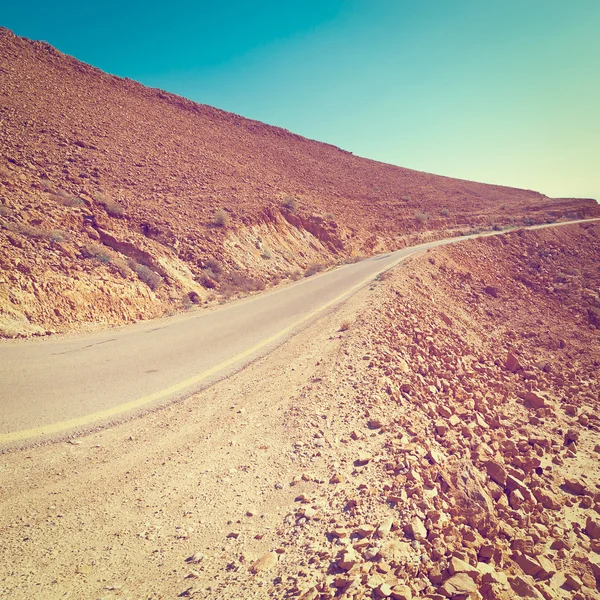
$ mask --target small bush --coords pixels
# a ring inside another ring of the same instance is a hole
[[[84,201],[80,198],[76,196],[68,196],[66,197],[60,197],[60,203],[67,207],[72,208],[76,208],[80,207],[84,205]]]
[[[346,320],[342,322],[340,326],[339,331],[342,332],[348,331],[351,327],[351,322],[347,320]]]
[[[112,265],[123,278],[126,278],[133,272],[126,261],[119,257],[112,258]]]
[[[494,231],[502,231],[502,227],[498,224],[493,224],[492,229]]]
[[[136,264],[135,271],[138,277],[142,282],[146,283],[151,290],[155,290],[159,287],[163,280],[161,276],[157,273],[145,265],[141,264]]]
[[[125,212],[123,206],[117,202],[109,199],[106,199],[104,205],[104,207],[108,215],[112,217],[119,218],[123,217]]]
[[[59,230],[54,230],[49,233],[49,234],[48,238],[50,242],[55,243],[59,243],[65,241],[66,238],[65,233]]]
[[[423,224],[427,223],[429,219],[429,215],[427,213],[423,212],[419,212],[415,214],[415,220],[420,223]]]
[[[297,199],[291,196],[287,196],[283,199],[282,203],[282,206],[288,210],[293,213],[295,213],[297,209],[298,201]]]
[[[8,217],[13,215],[14,213],[12,209],[6,206],[2,205],[0,205],[0,216],[4,217]]]
[[[289,273],[288,278],[293,281],[297,281],[302,278],[302,274],[300,271],[296,270],[296,271]]]
[[[450,216],[448,215],[450,214],[448,209],[444,208],[440,211],[441,216],[446,217]]]
[[[107,248],[103,245],[99,243],[91,243],[86,245],[82,250],[83,255],[87,258],[93,258],[104,264],[108,264],[112,261],[113,257],[113,253]]]
[[[266,259],[270,259],[272,258],[272,254],[270,250],[268,248],[264,248],[262,252],[262,258]]]
[[[321,271],[325,268],[325,265],[324,265],[320,263],[311,263],[307,268],[304,273],[304,277],[309,277]]]
[[[229,214],[223,209],[219,209],[215,214],[213,220],[213,224],[218,227],[226,228],[229,226],[230,220]]]
[[[220,263],[215,259],[208,259],[205,264],[207,269],[210,269],[214,274],[219,275],[222,273],[222,267]]]

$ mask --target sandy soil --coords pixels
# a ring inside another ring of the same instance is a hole
[[[0,594],[12,598],[304,598],[559,598],[599,598],[600,562],[599,375],[599,226],[585,225],[471,241],[411,259],[260,361],[200,394],[130,422],[65,442],[6,453],[0,457]]]

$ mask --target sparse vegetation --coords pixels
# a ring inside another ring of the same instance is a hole
[[[111,261],[112,266],[116,269],[123,278],[127,278],[132,272],[131,268],[126,261],[119,257],[114,257]]]
[[[125,212],[124,208],[119,202],[115,201],[109,197],[102,193],[98,193],[94,195],[95,200],[103,207],[108,215],[116,218],[120,218],[124,216]]]
[[[223,228],[227,228],[230,223],[230,216],[224,209],[220,209],[214,214],[213,221],[214,226]]]
[[[448,215],[450,214],[448,209],[446,208],[442,208],[440,212],[441,216],[446,217],[450,216]]]
[[[297,208],[298,204],[298,200],[295,198],[291,196],[287,196],[283,199],[282,204],[282,206],[286,209],[293,213],[296,213]]]
[[[84,201],[80,198],[76,196],[71,196],[59,196],[59,202],[63,205],[70,208],[78,208],[84,205]]]
[[[65,241],[66,237],[65,233],[59,230],[52,230],[49,234],[48,238],[50,242],[55,243],[59,243]]]
[[[324,270],[325,266],[324,264],[314,262],[316,263],[311,263],[307,268],[304,273],[304,277],[309,277],[315,274]]]
[[[264,248],[262,251],[262,255],[261,253],[262,258],[269,259],[273,258],[272,257],[272,253],[268,248]]]
[[[153,291],[157,289],[163,281],[162,277],[157,273],[147,266],[142,264],[136,264],[135,269],[134,269],[139,279],[147,285]]]
[[[12,209],[4,205],[0,205],[0,216],[5,217],[9,217],[14,215],[12,214],[14,214]]]
[[[114,255],[113,255],[112,251],[100,243],[93,242],[83,247],[82,252],[83,256],[87,258],[93,258],[104,264],[109,264],[112,260]]]
[[[424,212],[416,212],[414,216],[415,219],[418,223],[423,224],[427,223],[429,219],[429,217],[428,213]]]
[[[341,324],[339,330],[341,332],[343,332],[348,331],[351,327],[351,322],[348,320],[344,320]]]

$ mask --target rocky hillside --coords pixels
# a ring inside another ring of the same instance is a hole
[[[146,598],[347,600],[482,599],[592,600],[600,598],[600,321],[600,225],[589,223],[471,240],[410,259],[269,355],[229,379],[182,402],[122,424],[65,441],[3,454],[0,466],[0,596],[14,598]]]
[[[600,214],[594,201],[546,198],[539,193],[436,176],[359,158],[331,145],[315,142],[286,131],[212,108],[102,72],[61,53],[45,43],[28,41],[0,28],[0,336],[38,334],[71,329],[86,323],[117,323],[150,317],[239,292],[249,292],[354,256],[399,247],[421,236],[446,236],[470,229]]]

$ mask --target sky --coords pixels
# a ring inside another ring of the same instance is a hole
[[[192,1],[70,2],[33,0],[25,3],[9,2],[0,9],[0,24],[27,38],[47,41],[62,51],[112,74],[130,78],[176,94],[335,145],[365,157],[418,170],[460,178],[537,190],[552,197],[600,197],[600,0],[314,0]]]

